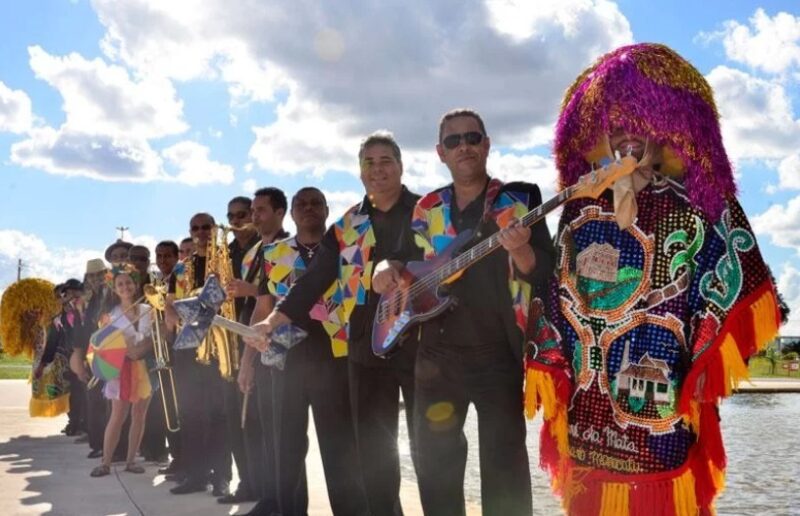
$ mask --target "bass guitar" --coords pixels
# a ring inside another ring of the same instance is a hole
[[[374,354],[380,357],[388,357],[397,347],[405,333],[416,325],[439,315],[453,303],[453,297],[440,293],[440,287],[456,280],[464,270],[500,247],[499,239],[496,233],[466,250],[459,252],[473,237],[471,229],[459,233],[449,245],[437,256],[429,260],[417,262],[409,262],[401,272],[402,285],[381,295],[373,323],[371,346]],[[520,219],[519,225],[528,227],[565,202],[584,197],[597,198],[618,179],[634,172],[639,162],[630,155],[613,162],[603,168],[585,174],[573,185],[564,189],[557,195],[530,211]]]

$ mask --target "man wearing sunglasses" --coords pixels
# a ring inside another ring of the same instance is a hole
[[[222,379],[214,360],[211,365],[202,365],[196,361],[197,349],[175,350],[175,374],[181,421],[181,453],[185,459],[183,477],[174,477],[182,482],[170,490],[174,495],[205,491],[210,480],[213,486],[212,495],[220,497],[228,494],[228,484],[231,478],[231,455],[226,433],[226,420],[224,408]],[[190,233],[196,245],[194,255],[170,278],[168,302],[165,316],[168,330],[176,329],[178,318],[170,303],[176,298],[187,297],[191,291],[204,285],[206,276],[207,246],[215,224],[214,218],[209,213],[197,213],[190,220]]]
[[[361,179],[367,193],[361,202],[353,206],[327,230],[305,274],[296,281],[267,318],[255,326],[266,338],[278,326],[305,317],[334,281],[339,283],[341,308],[330,312],[336,318],[328,320],[329,326],[341,325],[341,331],[331,337],[338,357],[347,354],[350,398],[356,430],[358,452],[370,513],[377,515],[401,515],[400,490],[400,465],[398,452],[399,400],[402,391],[408,425],[414,404],[414,362],[416,354],[416,340],[408,338],[402,348],[388,360],[375,357],[371,350],[371,329],[379,298],[371,289],[373,265],[382,260],[406,261],[420,258],[421,254],[414,243],[410,223],[412,211],[419,196],[406,189],[401,180],[403,168],[400,148],[391,133],[380,131],[370,135],[362,141],[359,151]],[[414,440],[411,436],[412,459],[416,459]],[[264,343],[253,341],[253,346]],[[330,298],[331,305],[338,302]]]
[[[228,245],[233,272],[233,278],[225,287],[229,296],[233,297],[237,321],[248,324],[257,292],[258,264],[256,259],[261,240],[251,221],[252,203],[250,197],[238,196],[230,200],[227,206],[227,219],[235,238]],[[257,431],[245,432],[241,426],[241,420],[243,397],[236,382],[223,382],[227,435],[240,480],[236,491],[217,498],[220,503],[240,503],[258,500],[258,485],[263,474],[262,443]],[[247,425],[258,425],[257,411],[254,399],[249,399]],[[233,336],[239,349],[239,356],[243,355],[243,344],[238,336]]]
[[[450,171],[453,183],[423,197],[416,205],[412,225],[427,260],[442,252],[458,233],[472,229],[474,236],[467,249],[498,231],[501,248],[476,263],[448,288],[459,302],[439,317],[423,323],[416,367],[414,423],[418,449],[418,480],[425,514],[465,514],[463,486],[467,449],[463,428],[469,404],[475,405],[479,429],[482,507],[484,514],[529,515],[533,512],[523,410],[523,343],[532,291],[551,273],[555,255],[544,220],[527,229],[514,224],[517,219],[542,202],[538,186],[519,182],[505,184],[488,176],[487,165],[490,143],[482,118],[473,110],[461,109],[448,112],[441,118],[437,154]],[[376,290],[383,290],[400,281],[396,268],[388,268],[373,280]]]

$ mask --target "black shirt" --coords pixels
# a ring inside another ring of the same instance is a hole
[[[376,264],[385,258],[405,262],[422,259],[422,251],[415,245],[411,224],[413,210],[419,196],[409,191],[404,187],[398,202],[384,213],[373,207],[365,195],[357,213],[369,215],[376,241],[372,261]],[[294,321],[304,316],[339,275],[339,244],[336,237],[335,227],[331,226],[324,236],[319,249],[310,263],[305,275],[298,279],[283,299],[278,302],[277,308]],[[372,323],[379,299],[378,295],[371,291],[367,295],[365,304],[355,306],[349,320],[348,356],[351,360],[368,365],[385,365],[385,359],[376,357],[371,350]],[[392,360],[404,360],[403,355],[411,356],[411,361],[416,350],[415,342],[409,341]]]
[[[248,278],[242,278],[242,265],[244,257],[254,246],[259,245],[261,240],[257,233],[243,246],[235,238],[229,245],[229,255],[232,265],[234,278],[253,283],[259,274],[263,258],[262,253],[257,252],[252,264],[248,272]],[[249,324],[249,320],[255,305],[255,298],[251,296],[246,297],[238,297],[234,299],[235,312],[237,321],[245,324]]]
[[[442,316],[424,324],[423,339],[426,348],[432,345],[439,346],[443,352],[474,353],[484,359],[493,356],[495,360],[522,359],[522,335],[516,324],[516,319],[508,289],[508,252],[501,247],[467,269],[460,278],[448,286],[449,292],[457,298],[457,303]],[[499,230],[494,220],[482,221],[486,194],[485,188],[481,195],[463,209],[459,210],[454,195],[451,202],[451,222],[459,233],[467,229],[475,230],[475,238],[465,246],[466,250]],[[536,256],[536,267],[530,274],[524,275],[516,271],[517,276],[530,283],[535,292],[552,272],[555,260],[555,252],[547,226],[543,219],[533,225],[529,242]],[[536,185],[515,182],[506,184],[498,195],[504,190],[524,191],[529,194],[528,209],[541,205],[541,195]]]

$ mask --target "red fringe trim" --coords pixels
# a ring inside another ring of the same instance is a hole
[[[731,335],[734,339],[743,361],[748,358],[765,343],[755,342],[755,321],[753,315],[750,311],[752,305],[764,295],[771,292],[774,297],[774,288],[771,279],[766,279],[759,287],[746,297],[738,302],[728,315],[721,329],[711,345],[693,364],[684,381],[678,406],[680,413],[685,414],[690,414],[690,403],[693,398],[701,402],[716,402],[726,395],[726,384],[729,380],[726,376],[722,358],[719,352],[721,346],[727,336]],[[775,307],[774,318],[776,329],[780,320],[780,314],[777,301]],[[704,372],[705,376],[701,384]]]

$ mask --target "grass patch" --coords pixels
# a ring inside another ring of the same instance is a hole
[[[31,372],[31,361],[24,357],[10,357],[6,355],[0,355],[0,379],[28,379]]]
[[[800,371],[794,371],[786,369],[782,366],[788,365],[791,361],[780,361],[776,364],[773,372],[771,361],[765,357],[755,356],[750,359],[749,364],[749,370],[751,378],[800,378]]]

